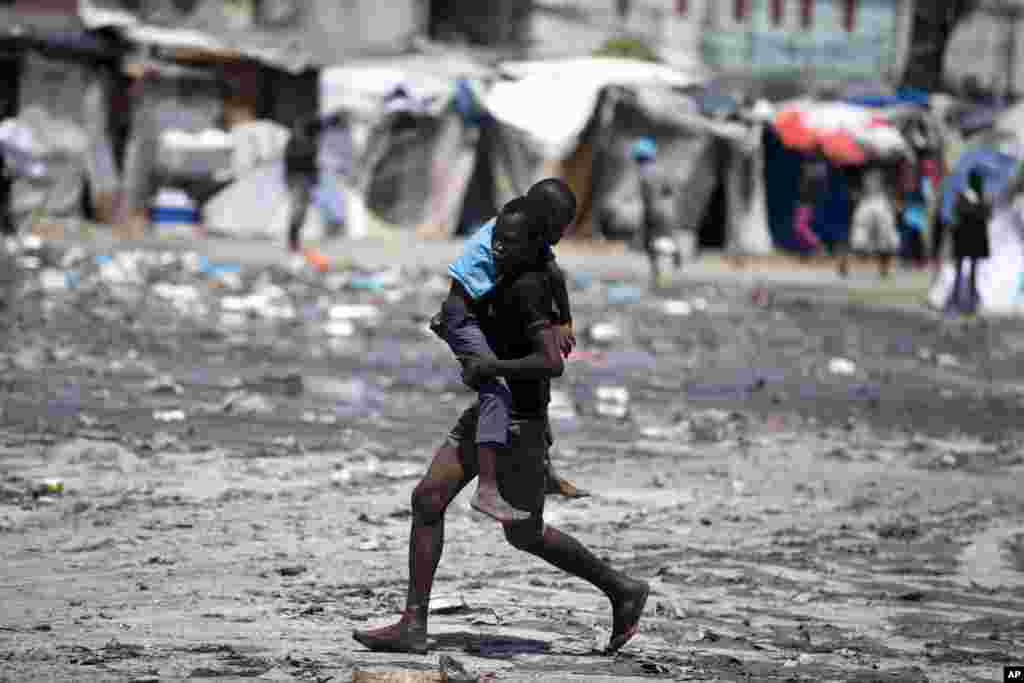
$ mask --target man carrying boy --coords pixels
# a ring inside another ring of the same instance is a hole
[[[512,403],[505,451],[497,464],[497,479],[503,499],[520,510],[528,511],[528,518],[504,523],[504,535],[515,548],[528,552],[573,575],[592,583],[609,597],[613,611],[613,630],[606,652],[616,652],[636,634],[650,586],[614,570],[575,539],[543,522],[546,469],[544,460],[548,445],[547,411],[550,398],[550,379],[561,375],[564,367],[558,336],[551,323],[553,290],[550,273],[535,266],[541,245],[530,200],[520,198],[503,207],[494,230],[495,254],[499,272],[505,274],[489,304],[490,311],[482,320],[489,344],[497,351],[497,359],[471,359],[464,365],[467,382],[480,382],[497,375],[507,376]],[[413,513],[409,552],[409,579],[405,612],[397,623],[377,629],[354,631],[354,639],[374,651],[426,653],[429,598],[444,542],[444,515],[448,505],[479,471],[479,450],[476,435],[480,412],[479,401],[465,411],[443,445],[436,452],[427,473],[414,490],[411,501]]]
[[[502,276],[495,265],[501,258],[502,243],[494,240],[495,221],[490,221],[470,238],[461,256],[447,269],[452,281],[450,292],[434,322],[434,331],[446,342],[463,365],[470,359],[494,359],[495,355],[479,325],[478,309],[486,304]],[[479,415],[476,438],[478,446],[480,474],[477,491],[470,503],[473,507],[502,523],[527,519],[530,513],[515,508],[502,498],[496,482],[496,462],[499,452],[506,446],[511,398],[508,386],[496,376],[471,387],[479,392]],[[561,351],[567,356],[575,342],[564,274],[556,263],[550,247],[561,239],[564,229],[574,220],[576,208],[575,197],[566,184],[557,178],[547,178],[531,187],[526,196],[540,211],[533,219],[542,222],[537,228],[544,244],[538,251],[538,264],[547,272],[553,283],[553,297],[557,308]],[[557,478],[560,493],[571,495],[581,493],[571,484]]]

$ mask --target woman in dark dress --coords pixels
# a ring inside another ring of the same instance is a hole
[[[977,280],[977,272],[978,260],[988,258],[990,254],[988,226],[993,211],[984,193],[984,184],[983,177],[979,170],[973,169],[968,176],[967,186],[956,199],[954,210],[954,223],[952,232],[953,252],[956,268],[956,277],[947,308],[970,313],[976,311],[978,303]],[[964,300],[962,281],[964,263],[970,258],[970,266],[967,295]]]

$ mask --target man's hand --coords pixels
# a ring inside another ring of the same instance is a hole
[[[463,359],[462,366],[462,379],[465,384],[471,388],[478,391],[483,383],[495,377],[495,369],[493,365],[490,361],[478,358],[470,358]]]
[[[559,350],[566,359],[575,347],[577,342],[575,335],[573,323],[571,322],[555,326],[558,339]]]

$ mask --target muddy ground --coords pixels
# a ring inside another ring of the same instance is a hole
[[[589,499],[549,499],[547,519],[654,586],[639,636],[614,659],[599,654],[610,627],[609,605],[593,588],[507,546],[497,526],[470,509],[466,492],[450,508],[427,657],[369,653],[349,637],[352,629],[389,621],[403,605],[410,492],[437,444],[472,396],[461,388],[447,349],[424,329],[445,288],[439,271],[295,277],[272,269],[225,276],[175,257],[117,268],[51,254],[21,265],[71,264],[78,274],[71,290],[33,270],[6,275],[0,346],[0,548],[0,679],[22,681],[351,680],[353,670],[437,670],[439,655],[452,656],[471,671],[510,681],[998,681],[1004,665],[1024,662],[1024,324],[1007,321],[959,323],[920,313],[852,307],[796,290],[758,297],[740,286],[681,284],[657,297],[635,295],[642,283],[575,279],[572,293],[581,338],[553,406],[557,467],[594,493]],[[602,403],[600,387],[626,387],[629,405]]]

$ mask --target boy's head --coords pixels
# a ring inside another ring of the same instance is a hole
[[[968,174],[967,183],[968,187],[979,195],[982,195],[984,190],[984,177],[981,171],[976,168],[972,168]]]
[[[577,208],[576,198],[569,186],[560,178],[550,177],[535,183],[528,191],[526,197],[535,204],[543,223],[545,223],[547,243],[553,245],[560,241],[566,229],[575,219]]]
[[[499,212],[492,237],[492,250],[496,268],[499,273],[506,273],[520,270],[537,261],[541,250],[546,241],[546,226],[540,215],[544,207],[527,197],[519,197],[508,202]]]
[[[657,154],[657,146],[654,140],[648,137],[643,137],[634,142],[631,148],[631,156],[635,162],[641,165],[655,161]]]

